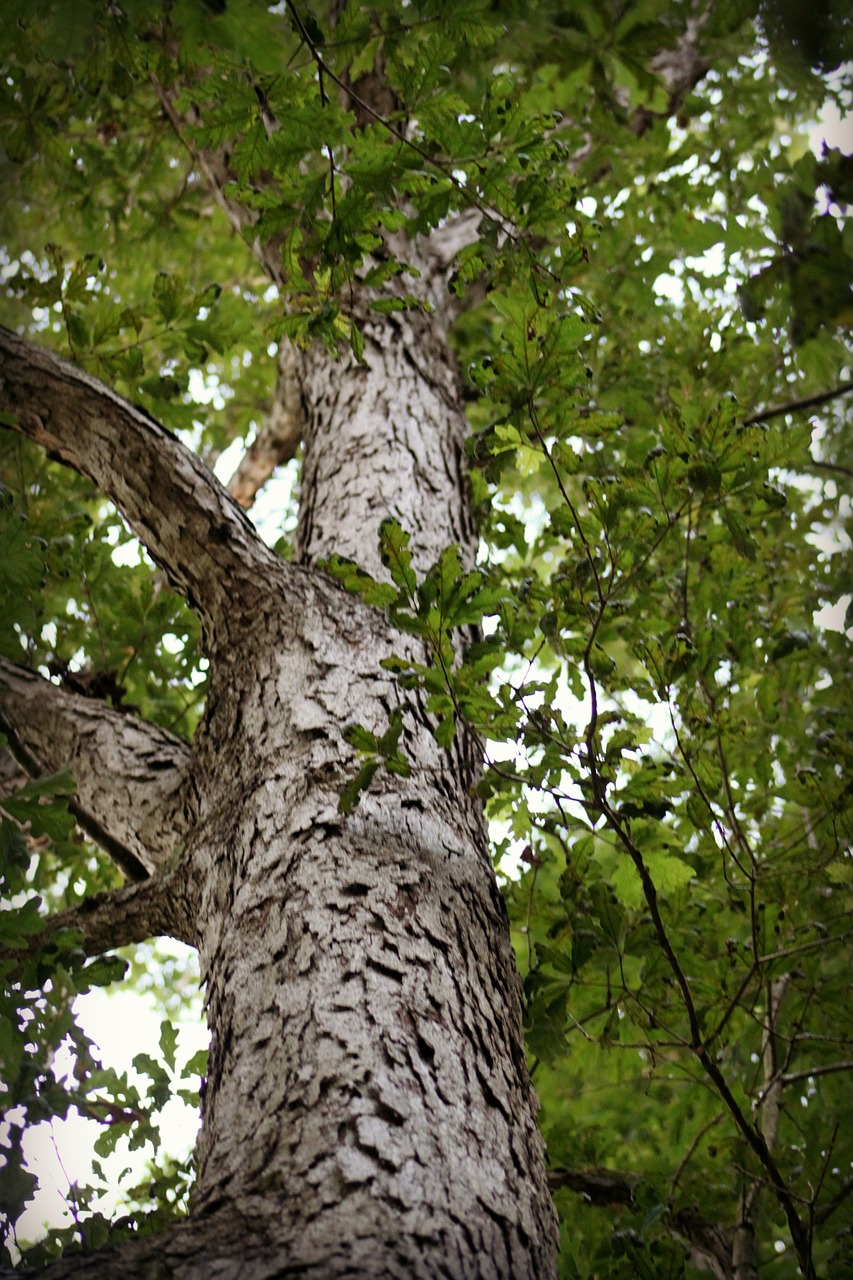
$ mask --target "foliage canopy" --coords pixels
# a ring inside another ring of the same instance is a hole
[[[472,479],[481,525],[482,563],[466,574],[453,547],[418,581],[403,524],[383,526],[384,583],[337,559],[328,570],[427,643],[428,662],[394,664],[403,688],[424,690],[439,742],[448,747],[461,720],[482,736],[488,764],[483,786],[526,993],[527,1039],[563,1230],[564,1277],[691,1277],[698,1219],[733,1231],[742,1213],[756,1224],[761,1274],[793,1278],[812,1256],[818,1274],[853,1275],[850,1223],[853,1038],[849,993],[851,688],[841,603],[850,596],[847,414],[853,249],[853,160],[841,149],[811,150],[808,132],[821,106],[848,94],[851,23],[835,6],[774,5],[722,0],[699,15],[679,0],[523,5],[513,0],[351,4],[334,25],[323,6],[141,1],[65,6],[54,0],[8,0],[2,58],[4,323],[30,331],[180,433],[211,461],[262,423],[272,392],[277,344],[321,342],[358,361],[365,285],[375,314],[428,305],[407,247],[458,216],[477,226],[453,260],[454,342],[470,416]],[[119,515],[92,489],[11,433],[2,434],[1,652],[190,737],[204,699],[204,664],[194,617],[134,550]],[[75,994],[121,976],[126,960],[84,960],[63,938],[27,963],[0,1007],[0,1043],[9,1117],[0,1200],[13,1225],[34,1188],[20,1152],[23,1128],[76,1107],[104,1125],[98,1152],[156,1141],[156,1116],[178,1080],[172,1024],[165,1022],[159,1057],[139,1063],[149,1092],[101,1067],[70,1006]],[[116,872],[78,832],[65,802],[72,780],[58,775],[3,799],[4,948],[21,947],[44,911],[115,883]],[[183,1205],[187,1172],[166,1162],[126,1198],[135,1223],[154,1226]],[[364,763],[340,801],[351,808],[379,769],[408,769],[394,721],[382,738],[348,727]],[[88,1211],[98,1180],[76,1191],[75,1223],[32,1248],[31,1261],[129,1229]],[[212,196],[195,154],[227,145],[233,177],[226,198],[248,214],[236,235]],[[253,241],[275,246],[281,279],[273,287],[251,254]],[[358,88],[382,70],[388,110],[365,105]],[[58,1046],[70,1044],[75,1070],[63,1079],[52,1069]],[[695,61],[678,80],[686,31]],[[288,556],[287,521],[273,535]],[[181,143],[164,102],[184,121]]]

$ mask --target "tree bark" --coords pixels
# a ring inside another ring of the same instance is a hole
[[[8,736],[13,754],[32,778],[70,767],[76,787],[75,817],[93,839],[104,845],[127,876],[139,880],[174,858],[190,824],[188,784],[190,773],[190,750],[187,744],[161,728],[77,694],[71,693],[0,656],[0,729]]]
[[[115,411],[90,412],[106,391],[62,365],[62,387],[76,396],[74,417],[97,427],[64,435],[62,401],[39,393],[29,410],[27,361],[39,374],[56,359],[4,334],[5,357],[14,374],[19,428],[99,480],[204,617],[210,672],[205,716],[194,741],[186,788],[192,799],[180,857],[181,883],[205,982],[211,1045],[191,1221],[158,1242],[140,1241],[119,1255],[55,1264],[46,1275],[216,1277],[446,1277],[450,1280],[542,1280],[555,1274],[556,1228],[523,1048],[520,991],[504,910],[488,854],[481,803],[471,791],[479,770],[475,743],[439,750],[417,705],[406,707],[403,744],[413,764],[410,778],[380,773],[353,815],[339,812],[339,792],[357,764],[341,730],[352,721],[381,734],[402,695],[379,661],[411,648],[379,612],[343,592],[315,566],[332,551],[351,556],[381,576],[376,534],[383,516],[395,515],[409,531],[421,573],[450,542],[472,563],[476,546],[464,467],[465,426],[441,318],[417,313],[375,321],[365,313],[365,364],[334,360],[314,348],[299,361],[306,447],[296,565],[281,564],[266,552],[226,494],[175,440],[107,392]],[[141,451],[149,474],[162,458],[162,491],[121,472]]]
[[[54,354],[0,326],[0,409],[10,416],[12,428],[45,448],[52,456],[93,480],[123,513],[133,531],[166,573],[172,586],[185,596],[201,617],[209,643],[214,622],[220,627],[224,641],[235,617],[244,618],[258,603],[248,592],[261,566],[271,576],[281,564],[260,540],[245,515],[198,458],[168,430],[94,378]]]

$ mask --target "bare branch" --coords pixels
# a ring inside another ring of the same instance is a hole
[[[718,1113],[703,1125],[695,1135],[680,1162],[671,1182],[668,1198],[668,1204],[671,1208],[675,1199],[675,1193],[680,1179],[684,1171],[692,1159],[703,1137],[714,1127],[724,1119],[724,1113]]]
[[[812,459],[810,464],[814,469],[847,476],[848,477],[853,477],[853,468],[841,464],[825,462],[824,461]]]
[[[788,1085],[801,1080],[838,1072],[853,1071],[853,1061],[843,1061],[807,1068],[791,1073],[785,1073],[779,1079],[780,1085]]]
[[[7,425],[46,448],[52,455],[93,480],[112,499],[172,583],[200,613],[208,631],[233,616],[236,600],[250,613],[259,601],[260,583],[267,591],[271,573],[281,572],[281,563],[262,543],[251,524],[197,456],[164,427],[95,379],[44,348],[0,327],[0,408],[7,416]]]
[[[853,380],[840,385],[832,390],[797,399],[759,411],[743,419],[744,426],[755,425],[786,414],[809,409],[850,393],[853,389]],[[838,470],[847,471],[845,467]]]
[[[186,790],[190,764],[190,747],[166,731],[91,699],[64,690],[40,676],[0,657],[0,728],[8,735],[14,756],[32,777],[70,767],[78,791],[70,806],[83,829],[105,849],[130,879],[142,880],[171,858],[187,831]]]
[[[759,1124],[769,1151],[776,1146],[782,1103],[782,1085],[778,1070],[778,1028],[780,1009],[790,982],[790,974],[784,974],[768,981],[766,992],[766,1018],[762,1038],[762,1059],[765,1087],[759,1106]],[[739,1201],[738,1217],[733,1244],[734,1280],[758,1280],[758,1259],[754,1220],[763,1180],[756,1178],[746,1182]]]
[[[642,1178],[637,1175],[606,1169],[585,1170],[581,1169],[556,1168],[548,1171],[547,1177],[550,1188],[554,1190],[566,1188],[583,1196],[590,1204],[606,1206],[620,1205],[633,1206],[635,1202],[635,1191]]]
[[[249,447],[227,485],[228,491],[243,509],[251,508],[257,494],[270,478],[276,468],[293,458],[300,444],[302,432],[302,411],[294,349],[286,339],[282,339],[279,351],[277,383],[273,403],[265,425]]]
[[[853,1193],[853,1178],[849,1178],[841,1187],[834,1197],[815,1214],[814,1219],[815,1225],[822,1226]]]

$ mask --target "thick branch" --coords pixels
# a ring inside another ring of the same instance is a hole
[[[110,708],[99,702],[61,689],[40,676],[0,657],[0,727],[9,738],[13,754],[32,777],[70,767],[77,790],[71,808],[84,830],[107,851],[130,879],[143,879],[173,856],[188,827],[185,796],[191,751],[184,742],[160,728]]]
[[[635,1194],[637,1186],[642,1179],[637,1175],[606,1169],[580,1169],[556,1168],[548,1171],[548,1183],[552,1190],[566,1188],[583,1196],[590,1204],[604,1206],[624,1205],[632,1207],[635,1203]]]
[[[261,542],[250,523],[197,456],[165,428],[95,379],[43,348],[0,327],[0,410],[10,417],[12,427],[79,472],[91,478],[116,505],[172,583],[199,612],[209,627],[230,616],[237,601],[249,612],[257,602],[259,572],[267,588],[270,573],[280,568],[280,562]]]
[[[89,897],[74,908],[45,917],[42,929],[28,938],[25,952],[8,950],[3,953],[4,959],[31,955],[40,950],[58,934],[73,929],[79,936],[79,944],[87,957],[98,956],[121,947],[140,943],[159,936],[167,936],[194,945],[193,910],[187,899],[180,870],[150,877],[142,883],[125,885],[118,889]]]
[[[60,1258],[35,1272],[28,1270],[22,1274],[39,1276],[39,1280],[110,1280],[113,1276],[127,1280],[153,1280],[166,1277],[170,1280],[200,1280],[212,1276],[219,1280],[250,1280],[254,1278],[278,1276],[282,1280],[302,1272],[304,1268],[291,1266],[291,1248],[271,1244],[262,1231],[247,1228],[246,1219],[225,1207],[200,1218],[170,1223],[154,1234],[141,1233],[126,1243],[93,1250],[68,1251]],[[0,1280],[21,1280],[22,1270],[0,1266]],[[312,1276],[321,1274],[322,1265],[309,1268]],[[367,1271],[350,1269],[349,1274],[363,1276]]]
[[[276,468],[293,458],[300,444],[302,433],[302,412],[297,369],[293,348],[286,339],[282,339],[279,354],[277,383],[273,403],[265,425],[250,446],[228,483],[228,491],[243,509],[251,507],[259,490],[267,483]]]

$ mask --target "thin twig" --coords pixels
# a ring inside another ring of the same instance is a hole
[[[743,426],[755,425],[785,414],[808,409],[827,402],[853,391],[853,381],[848,381],[831,390],[794,400],[754,413],[743,420]]]
[[[673,1176],[667,1201],[670,1211],[674,1201],[677,1185],[684,1170],[695,1153],[703,1137],[724,1118],[724,1113],[719,1113],[699,1129],[678,1166]]]
[[[532,251],[524,238],[512,229],[512,225],[499,210],[489,203],[479,200],[465,183],[455,176],[452,164],[438,159],[396,127],[348,85],[329,67],[311,38],[292,0],[287,0],[287,5],[300,36],[308,49],[317,67],[322,91],[322,76],[325,75],[344,92],[359,107],[366,112],[384,129],[402,145],[418,154],[427,164],[436,169],[464,196],[466,203],[476,208],[486,217],[496,222],[510,241],[523,249],[531,261],[535,261]],[[543,263],[536,261],[536,267],[556,281],[556,275]]]
[[[853,1071],[853,1061],[844,1061],[800,1070],[796,1072],[783,1074],[779,1079],[782,1085],[788,1085],[804,1079],[845,1071]]]

